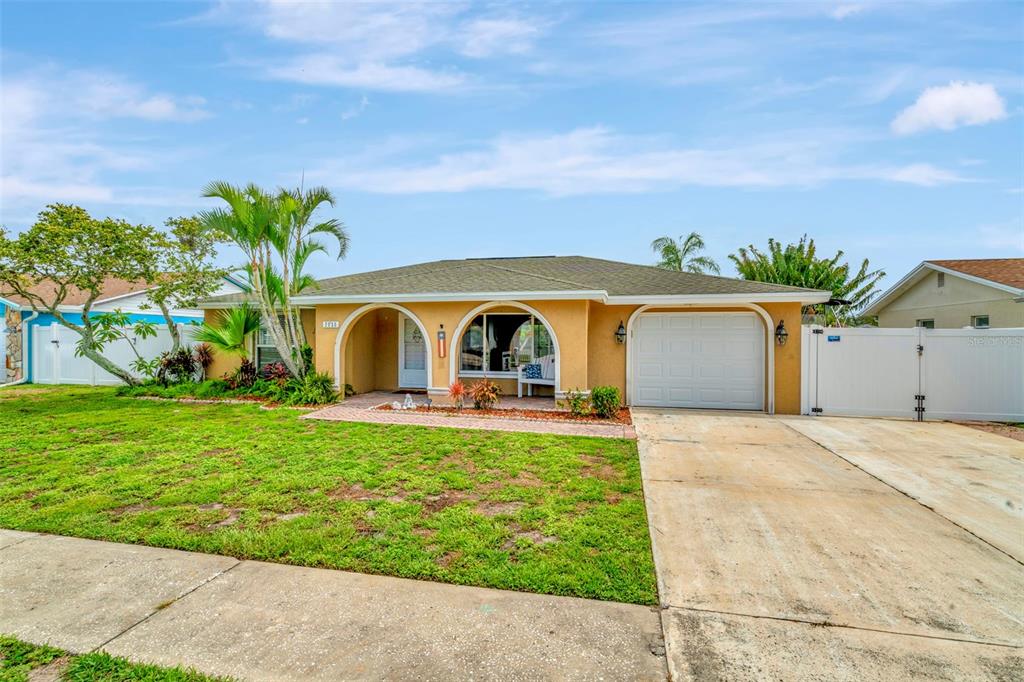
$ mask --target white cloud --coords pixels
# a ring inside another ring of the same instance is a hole
[[[466,77],[456,72],[445,72],[433,71],[413,66],[393,66],[382,63],[362,62],[355,64],[334,55],[321,53],[302,56],[266,68],[266,75],[271,78],[313,85],[352,87],[373,90],[415,92],[434,92],[454,89],[464,83]]]
[[[0,92],[0,146],[3,150],[0,183],[0,194],[7,210],[12,204],[45,201],[105,202],[115,199],[115,188],[104,179],[108,172],[140,171],[153,167],[153,150],[134,149],[120,134],[106,138],[100,133],[99,121],[129,118],[163,122],[190,122],[207,116],[201,98],[152,93],[142,86],[109,72],[77,70],[64,72],[51,64],[24,72],[14,72],[5,64],[4,86]],[[146,200],[141,194],[135,200]]]
[[[982,225],[978,227],[978,241],[984,246],[991,249],[1024,253],[1024,223],[1019,217],[1002,222]]]
[[[928,187],[965,181],[955,173],[924,163],[916,163],[892,169],[881,175],[882,178],[897,182],[905,183]]]
[[[296,46],[301,51],[279,57],[262,56],[243,62],[260,70],[265,77],[305,84],[403,92],[451,92],[470,85],[467,76],[442,61],[447,56],[481,58],[499,55],[527,53],[548,24],[536,18],[507,15],[481,15],[474,6],[464,3],[317,2],[294,2],[290,0],[263,0],[243,5],[225,0],[197,19],[202,21],[245,26],[273,40]]]
[[[463,42],[459,51],[464,55],[476,58],[483,58],[503,54],[525,54],[531,50],[534,42],[541,33],[541,27],[536,23],[517,18],[481,18],[472,20],[462,25],[459,36]]]
[[[837,20],[842,20],[847,18],[864,12],[867,8],[864,4],[842,4],[835,7],[830,13],[831,17]]]
[[[440,155],[435,161],[416,165],[401,164],[381,165],[379,154],[368,154],[362,162],[331,161],[312,171],[310,176],[351,189],[381,193],[458,192],[495,189],[534,190],[557,196],[597,193],[632,193],[670,190],[686,186],[751,188],[808,187],[841,180],[872,180],[931,186],[964,180],[955,174],[923,163],[901,166],[844,164],[836,160],[833,140],[792,136],[804,142],[753,142],[722,148],[679,148],[666,144],[664,140],[619,135],[604,127],[589,127],[558,134],[538,135],[502,135],[474,150]]]
[[[341,114],[341,120],[344,121],[350,120],[356,118],[362,114],[369,105],[370,102],[367,96],[362,96],[358,105],[345,110]]]
[[[1003,119],[1007,115],[1004,101],[993,85],[972,82],[952,81],[946,86],[938,86],[927,88],[912,105],[903,110],[891,123],[892,131],[899,135],[908,135],[931,129],[950,131],[962,126],[979,125]]]

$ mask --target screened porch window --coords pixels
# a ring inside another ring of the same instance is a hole
[[[515,375],[519,366],[530,363],[537,359],[554,354],[554,347],[548,329],[532,315],[515,313],[489,313],[476,316],[465,330],[460,343],[460,374],[469,375],[476,373],[492,375]]]

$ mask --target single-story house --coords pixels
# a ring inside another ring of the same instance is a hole
[[[0,338],[0,362],[4,371],[0,376],[0,384],[24,380],[32,382],[32,360],[33,334],[42,327],[58,324],[52,313],[35,313],[28,300],[12,293],[0,293]],[[133,282],[110,277],[103,284],[101,296],[92,304],[91,316],[118,310],[128,315],[130,322],[149,321],[162,326],[166,322],[158,307],[149,300],[146,293],[152,286],[142,281]],[[58,310],[69,322],[80,323],[87,293],[73,287]],[[202,323],[204,312],[197,309],[177,309],[170,311],[176,323]],[[244,283],[226,276],[215,295],[222,295],[246,291]],[[52,292],[54,284],[42,281],[33,292],[41,294]]]
[[[339,387],[349,383],[356,391],[418,389],[443,402],[456,379],[470,383],[486,376],[500,384],[504,394],[516,394],[524,383],[539,394],[561,397],[571,390],[587,391],[600,385],[617,385],[630,405],[744,409],[797,414],[800,409],[800,306],[828,301],[830,292],[682,272],[579,256],[446,260],[325,279],[293,300],[302,308],[303,326],[313,348],[316,367],[331,374]],[[211,321],[220,309],[241,305],[248,295],[234,294],[209,298],[200,304]],[[255,341],[256,361],[262,363],[277,358],[263,335]],[[211,377],[232,370],[238,359],[218,356],[210,369]]]
[[[935,328],[1024,328],[1024,258],[933,260],[923,262],[877,299],[865,311],[866,315],[877,315],[879,327],[898,328],[918,327]]]

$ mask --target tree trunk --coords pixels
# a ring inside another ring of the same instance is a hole
[[[99,353],[92,349],[82,349],[82,354],[106,371],[122,380],[126,384],[130,386],[135,386],[139,384],[138,380],[126,370],[120,367]]]
[[[180,333],[176,323],[171,315],[170,311],[167,307],[165,302],[160,302],[159,307],[167,325],[172,343],[172,346],[169,352],[172,355],[176,354],[181,345]]]

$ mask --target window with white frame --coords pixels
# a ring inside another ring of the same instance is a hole
[[[928,329],[934,329],[935,327],[934,319],[918,319],[916,322],[916,326]]]
[[[982,329],[989,328],[990,324],[988,315],[976,315],[971,317],[971,326],[978,329]]]
[[[273,338],[265,324],[261,324],[260,330],[256,333],[255,348],[255,358],[257,367],[261,368],[266,365],[282,362],[282,357],[278,351],[273,341]],[[284,324],[283,316],[280,320],[281,324]]]
[[[529,313],[487,313],[476,316],[467,327],[459,343],[460,357],[459,374],[466,376],[482,375],[495,376],[515,376],[520,365],[529,364],[541,358],[554,355],[554,347],[550,334],[544,324]]]

